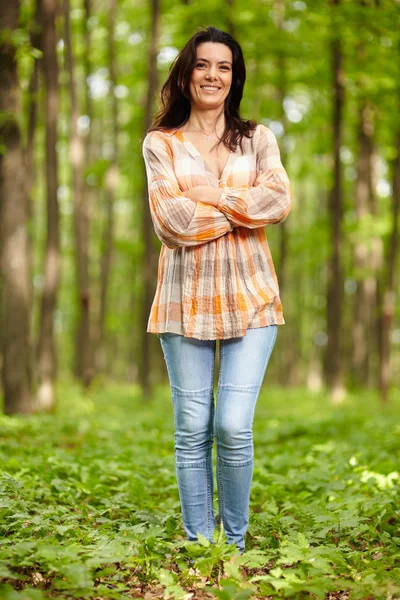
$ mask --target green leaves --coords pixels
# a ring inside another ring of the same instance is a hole
[[[144,405],[129,387],[99,386],[86,397],[70,386],[60,389],[61,402],[58,415],[35,416],[29,419],[1,416],[0,460],[2,469],[0,479],[0,596],[9,600],[50,598],[54,595],[85,598],[143,597],[147,591],[159,598],[184,600],[208,593],[217,598],[241,600],[257,596],[325,599],[327,593],[345,592],[352,598],[399,596],[400,517],[397,479],[399,444],[397,415],[370,406],[365,417],[365,396],[354,396],[340,410],[330,406],[324,397],[314,398],[299,390],[265,390],[260,394],[254,426],[255,466],[251,496],[251,512],[245,552],[240,557],[234,544],[229,544],[222,526],[215,530],[212,542],[199,535],[199,543],[187,541],[182,524],[173,453],[173,415],[166,388],[159,388],[150,405]]]

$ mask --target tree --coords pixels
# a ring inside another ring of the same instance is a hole
[[[57,195],[57,187],[58,177],[56,145],[57,139],[58,93],[58,69],[56,51],[56,22],[57,0],[41,0],[41,10],[43,33],[43,67],[46,96],[45,105],[46,149],[46,180],[47,202],[47,233],[44,274],[44,286],[41,304],[41,315],[40,332],[38,346],[38,377],[39,381],[38,400],[40,408],[50,410],[54,408],[55,403],[54,380],[56,376],[56,352],[54,336],[54,314],[56,306],[60,272],[59,241],[59,211]]]
[[[66,65],[69,76],[69,86],[71,111],[70,116],[70,161],[72,172],[73,211],[75,243],[75,253],[78,295],[78,314],[75,338],[75,353],[74,370],[85,386],[88,386],[93,375],[93,368],[90,321],[89,252],[89,213],[88,198],[85,193],[84,178],[85,154],[85,147],[83,139],[78,131],[79,110],[77,92],[74,58],[71,40],[70,21],[70,0],[64,0],[64,22],[66,57]]]
[[[341,338],[341,321],[343,290],[343,277],[341,263],[341,244],[342,238],[341,231],[343,211],[342,186],[342,179],[340,159],[340,150],[342,142],[342,117],[344,97],[344,92],[342,56],[340,33],[336,30],[332,32],[331,51],[331,57],[332,77],[334,93],[333,122],[333,155],[334,159],[333,176],[333,182],[329,196],[329,211],[331,231],[331,254],[328,267],[327,314],[327,326],[328,340],[326,353],[325,370],[326,381],[335,399],[340,399],[342,392],[341,354],[340,342]],[[337,16],[337,11],[341,0],[331,0],[333,16]]]
[[[155,262],[155,254],[153,242],[154,233],[153,228],[148,201],[147,188],[145,188],[143,194],[142,230],[144,242],[143,279],[144,293],[143,291],[142,313],[143,349],[139,373],[140,380],[144,398],[149,397],[150,393],[150,382],[149,378],[150,362],[150,335],[146,333],[148,320],[154,293],[154,274],[158,271],[154,268]],[[151,124],[151,120],[153,100],[158,86],[157,61],[157,54],[159,19],[159,0],[152,0],[152,23],[149,54],[148,71],[148,83],[145,110],[144,127],[144,133],[146,133]]]
[[[12,35],[18,27],[19,9],[19,1],[0,3],[0,27],[1,31],[0,52],[1,66],[0,75],[0,137],[2,146],[0,154],[0,252],[1,286],[0,296],[1,304],[2,346],[4,361],[2,372],[6,414],[32,412],[30,354],[30,310],[31,306],[27,224],[27,208],[24,183],[24,162],[18,118],[20,113],[20,96],[16,55],[16,47]]]

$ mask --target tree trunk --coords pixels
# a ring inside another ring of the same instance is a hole
[[[143,398],[148,399],[151,393],[149,372],[150,368],[150,360],[151,338],[154,334],[147,334],[147,325],[156,284],[157,264],[157,257],[153,241],[154,234],[148,199],[147,187],[143,192],[142,231],[144,246],[143,271],[143,280],[142,325],[143,338],[141,360],[139,366],[139,378],[142,390]],[[144,136],[151,124],[152,116],[152,103],[158,86],[157,59],[157,54],[159,19],[159,0],[152,0],[152,28],[149,54],[148,85],[145,109],[144,130]]]
[[[74,59],[71,41],[70,28],[70,0],[64,0],[64,13],[66,60],[66,66],[69,76],[70,105],[71,109],[70,129],[71,133],[70,146],[70,161],[72,168],[75,248],[75,253],[77,276],[77,285],[78,313],[75,340],[75,357],[74,372],[84,385],[88,386],[93,375],[92,369],[89,313],[90,309],[89,276],[89,217],[87,199],[84,192],[84,168],[85,148],[83,140],[78,131],[79,110],[77,97]]]
[[[118,112],[117,99],[115,95],[116,79],[116,68],[115,45],[114,39],[115,31],[116,9],[117,7],[116,0],[111,0],[109,7],[109,18],[108,29],[109,51],[110,95],[112,122],[112,154],[109,167],[105,177],[105,218],[102,239],[101,271],[100,278],[100,303],[99,326],[98,330],[99,342],[97,348],[97,364],[102,371],[104,367],[105,345],[104,335],[105,323],[107,308],[107,299],[109,284],[109,278],[112,259],[112,250],[114,230],[114,202],[119,180],[118,159]]]
[[[357,284],[357,289],[354,298],[352,329],[352,370],[355,381],[358,385],[365,385],[369,378],[369,359],[371,350],[370,345],[373,315],[373,300],[376,293],[376,278],[370,250],[371,244],[362,239],[358,239],[354,247],[355,277]],[[357,175],[355,191],[356,214],[360,222],[368,215],[370,215],[373,204],[372,174],[373,164],[373,144],[372,139],[373,131],[372,112],[366,101],[362,100],[359,115],[359,134],[358,138],[359,154],[357,169]]]
[[[299,355],[298,346],[298,331],[296,331],[296,320],[294,319],[292,324],[289,328],[284,328],[280,336],[281,340],[280,347],[286,350],[280,353],[279,368],[280,373],[279,378],[281,384],[285,386],[292,384],[295,378],[296,364],[296,360]],[[279,283],[280,297],[283,301],[287,274],[288,243],[287,222],[285,221],[279,224],[279,260],[277,268],[277,275]],[[279,49],[277,56],[277,71],[279,74],[277,93],[280,109],[280,120],[286,133],[288,124],[284,108],[284,102],[286,94],[287,84],[287,70],[285,57]],[[284,34],[285,0],[275,0],[274,5],[274,22],[277,29]],[[286,166],[286,157],[284,148],[281,145],[280,150],[282,163]]]
[[[90,268],[89,270],[89,296],[90,300],[89,315],[90,319],[89,326],[89,337],[91,344],[87,366],[88,377],[91,378],[96,374],[95,361],[95,337],[99,322],[99,302],[96,297],[96,287],[99,280],[96,276],[90,278]],[[89,87],[87,83],[85,86],[85,114],[89,119],[89,127],[88,134],[84,137],[85,145],[85,170],[95,161],[97,148],[94,138],[94,128],[95,126],[93,104],[89,91]],[[92,43],[90,29],[88,24],[92,14],[92,0],[84,0],[85,13],[84,22],[84,39],[86,51],[83,58],[84,66],[85,82],[87,82],[91,72],[91,62],[90,60]],[[88,225],[88,236],[90,239],[90,228],[93,217],[93,210],[96,203],[96,194],[92,186],[88,184],[85,179],[84,184],[84,194],[86,202]],[[88,259],[89,267],[92,263],[93,255],[90,251],[90,240],[88,240]]]
[[[57,156],[56,152],[58,104],[58,69],[56,51],[56,22],[57,0],[41,0],[41,10],[43,26],[43,65],[46,94],[45,115],[46,137],[46,179],[47,201],[47,235],[45,255],[44,280],[44,287],[41,305],[40,326],[38,349],[38,371],[39,385],[37,397],[40,409],[54,410],[55,402],[54,382],[56,375],[56,353],[53,322],[59,284],[60,261],[59,256],[59,211],[57,197]]]
[[[29,85],[27,104],[27,136],[26,147],[24,150],[25,172],[25,191],[27,206],[27,217],[29,225],[29,250],[30,264],[32,264],[33,256],[34,237],[33,235],[34,229],[33,218],[32,193],[33,183],[35,179],[34,149],[36,126],[37,128],[39,77],[42,62],[40,58],[36,58],[34,64],[33,70]],[[34,26],[31,35],[31,43],[32,47],[42,50],[42,40],[40,6],[40,0],[37,0],[34,21]],[[33,281],[31,281],[31,292],[33,295]],[[30,265],[30,273],[33,271]]]
[[[32,412],[30,353],[30,313],[31,305],[30,288],[26,201],[24,181],[24,162],[18,118],[20,110],[20,98],[15,45],[8,43],[6,35],[0,43],[1,68],[0,73],[0,112],[2,116],[0,127],[0,138],[5,150],[0,153],[0,237],[1,301],[2,347],[3,357],[2,382],[4,389],[5,412],[9,414],[18,413],[28,413]],[[15,31],[18,27],[19,10],[20,6],[18,1],[0,3],[0,30]]]
[[[367,385],[371,384],[376,371],[373,367],[377,357],[379,344],[376,334],[376,327],[378,300],[378,288],[377,275],[382,266],[382,240],[380,236],[376,235],[366,241],[360,232],[355,244],[354,253],[355,277],[357,284],[357,289],[354,299],[352,326],[352,353],[351,360],[353,380],[359,385]],[[376,156],[374,150],[374,134],[375,106],[371,104],[361,79],[360,84],[360,98],[358,144],[359,152],[355,193],[356,215],[361,225],[365,218],[371,219],[377,212],[375,191],[376,185]],[[368,58],[364,41],[359,41],[357,47],[358,70],[363,73],[367,67]],[[366,8],[367,4],[365,0],[360,0],[360,6]]]
[[[387,277],[386,286],[383,295],[383,300],[381,326],[381,349],[380,372],[380,389],[382,401],[386,402],[388,398],[388,394],[390,383],[390,337],[393,319],[395,312],[395,305],[396,288],[395,283],[396,263],[398,248],[399,226],[400,184],[400,132],[398,132],[396,143],[397,155],[393,165],[392,228],[389,243],[387,263]]]
[[[344,394],[342,379],[341,358],[341,327],[343,288],[343,278],[340,253],[342,217],[342,184],[340,160],[340,148],[342,144],[342,119],[344,90],[342,60],[341,41],[337,33],[333,33],[331,49],[334,96],[333,126],[334,146],[334,181],[329,196],[328,212],[330,221],[331,233],[331,255],[328,265],[327,314],[327,329],[328,339],[325,360],[325,379],[334,401],[340,401]],[[339,10],[340,0],[330,0],[333,12]]]

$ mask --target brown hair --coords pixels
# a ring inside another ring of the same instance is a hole
[[[242,136],[251,137],[250,132],[256,128],[257,122],[250,120],[244,120],[240,117],[239,109],[246,77],[246,70],[242,50],[239,44],[231,35],[212,26],[208,26],[192,36],[174,60],[169,69],[169,75],[161,90],[161,109],[155,116],[152,124],[148,131],[176,129],[186,123],[190,115],[190,95],[189,88],[192,71],[195,67],[197,55],[196,50],[199,44],[206,42],[223,43],[231,49],[233,61],[232,68],[232,84],[228,95],[225,100],[224,109],[226,128],[219,143],[223,143],[234,152],[239,144],[242,151]]]

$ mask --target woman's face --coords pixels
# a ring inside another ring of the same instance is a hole
[[[197,46],[196,61],[195,66],[192,72],[190,88],[191,103],[202,109],[206,109],[217,108],[224,105],[225,99],[229,93],[232,80],[232,53],[229,47],[221,43],[205,42]],[[207,89],[203,86],[210,87],[214,89]]]

